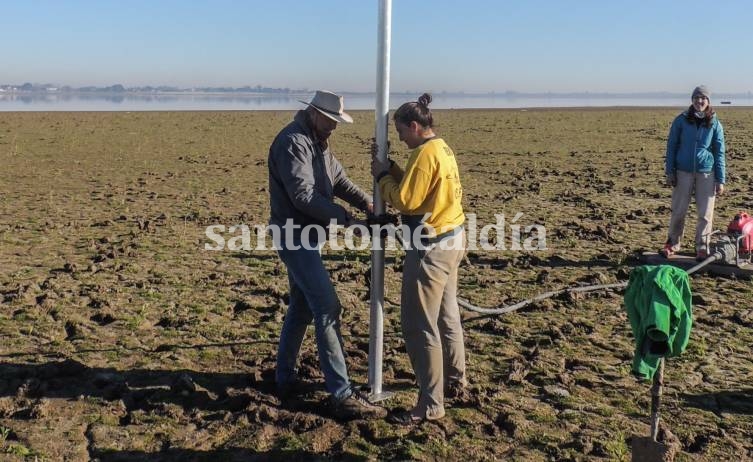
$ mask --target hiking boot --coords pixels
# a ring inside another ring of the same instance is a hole
[[[335,417],[342,420],[365,419],[375,419],[387,417],[387,409],[370,403],[364,394],[357,390],[353,390],[350,396],[340,400],[333,400],[333,412]]]
[[[675,254],[675,252],[672,248],[672,246],[670,243],[666,243],[664,246],[658,253],[665,258],[668,258]]]
[[[704,249],[701,249],[697,251],[696,256],[696,260],[700,262],[703,261],[709,257],[709,256],[708,252]]]

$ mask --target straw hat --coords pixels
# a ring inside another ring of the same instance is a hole
[[[353,123],[353,120],[350,115],[344,112],[343,97],[328,91],[318,90],[315,94],[310,103],[300,100],[299,101],[312,107],[324,115],[337,122],[346,123]]]

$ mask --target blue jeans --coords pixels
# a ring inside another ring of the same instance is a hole
[[[344,349],[340,329],[341,306],[327,271],[324,266],[318,249],[310,250],[302,248],[297,250],[281,249],[277,252],[287,268],[290,289],[289,304],[283,324],[278,348],[276,372],[276,381],[278,385],[294,380],[296,376],[296,362],[307,327],[313,320],[318,353],[327,391],[337,400],[347,398],[351,392],[344,355]]]

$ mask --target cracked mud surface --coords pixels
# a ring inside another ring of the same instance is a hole
[[[472,398],[449,408],[444,420],[404,429],[382,421],[338,422],[329,414],[310,331],[300,356],[304,393],[284,406],[273,394],[271,381],[277,339],[287,300],[286,270],[272,251],[204,251],[206,225],[265,224],[268,218],[266,155],[271,138],[292,118],[292,112],[156,113],[0,113],[0,427],[7,429],[0,459],[17,460],[249,460],[413,459],[426,460],[629,460],[631,437],[648,435],[649,384],[636,381],[629,372],[634,347],[620,292],[549,299],[512,314],[486,317],[463,312]],[[491,308],[571,285],[617,282],[627,280],[637,252],[658,249],[665,238],[670,191],[662,187],[664,146],[669,125],[679,109],[597,109],[593,110],[437,111],[438,130],[458,154],[467,212],[477,213],[479,225],[494,223],[494,214],[524,214],[517,223],[546,225],[548,251],[525,252],[508,250],[469,252],[460,274],[460,293],[474,303]],[[662,417],[682,446],[676,460],[743,460],[753,458],[753,364],[750,353],[753,336],[753,285],[745,279],[693,276],[695,323],[688,352],[668,361]],[[324,256],[345,309],[342,324],[351,375],[359,384],[367,381],[369,254],[364,251],[325,251]],[[724,227],[736,212],[750,208],[753,137],[753,109],[723,108],[720,113],[728,143],[728,194],[717,201],[716,228]],[[400,333],[397,307],[402,256],[387,253],[384,387],[397,395],[384,404],[391,409],[411,406],[417,392]],[[373,113],[355,112],[356,124],[340,127],[332,139],[333,149],[355,182],[370,188],[368,144],[373,128]],[[404,164],[407,153],[391,132],[393,157]]]

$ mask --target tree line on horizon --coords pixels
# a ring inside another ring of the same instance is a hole
[[[142,86],[126,87],[121,84],[116,84],[108,86],[85,86],[81,87],[63,86],[59,86],[52,84],[34,84],[26,82],[21,85],[4,84],[0,84],[0,88],[4,91],[30,92],[88,92],[111,93],[130,93],[195,92],[220,93],[252,93],[275,94],[288,94],[307,93],[309,89],[298,89],[266,87],[259,85],[254,86],[232,87],[197,87],[183,88],[175,86]]]

